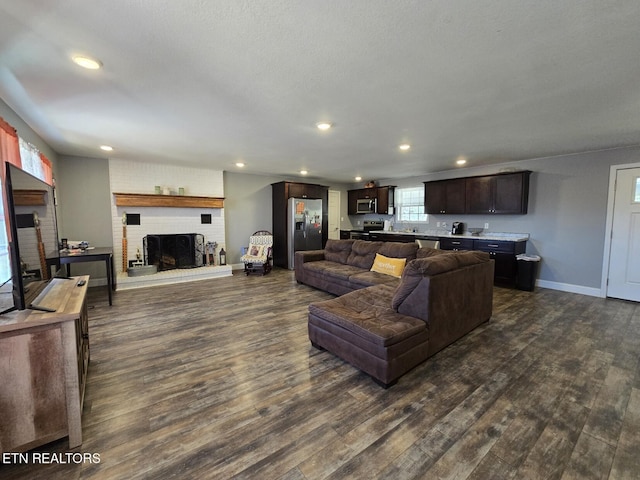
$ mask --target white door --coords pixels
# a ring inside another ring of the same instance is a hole
[[[340,221],[340,191],[330,190],[328,193],[328,239],[339,239]]]
[[[607,296],[635,301],[640,301],[640,168],[631,168],[617,170],[613,215],[611,239]]]

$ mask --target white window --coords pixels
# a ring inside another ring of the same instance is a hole
[[[401,222],[427,222],[427,216],[424,211],[424,187],[411,187],[409,188],[397,188],[395,191],[396,217],[396,221]]]

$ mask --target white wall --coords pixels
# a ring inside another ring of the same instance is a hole
[[[218,243],[217,251],[226,246],[225,237],[225,209],[201,208],[137,207],[116,207],[115,198],[111,194],[111,223],[116,271],[122,271],[122,250],[123,228],[122,218],[124,213],[140,213],[140,225],[128,225],[126,231],[128,248],[127,253],[129,261],[135,259],[137,250],[144,256],[143,237],[149,234],[196,233],[204,235],[205,242],[214,241]],[[179,187],[184,187],[185,195],[217,197],[224,197],[223,175],[221,171],[198,168],[109,159],[109,180],[111,193],[127,193],[154,194],[155,186],[167,187],[177,192]],[[212,224],[201,224],[201,214],[212,214]]]
[[[345,222],[341,227],[347,229],[352,228],[348,221],[346,184],[335,184],[315,178],[301,178],[258,175],[230,172],[224,172],[224,179],[226,196],[225,201],[225,209],[229,220],[226,227],[228,245],[227,254],[228,263],[238,264],[240,260],[242,247],[247,246],[249,237],[253,232],[264,229],[272,232],[272,183],[287,181],[326,185],[331,189],[341,191],[341,216]]]
[[[388,180],[393,184],[403,187],[422,185],[423,181],[496,173],[504,168],[513,167],[534,172],[531,176],[528,215],[430,215],[429,228],[435,228],[437,221],[445,221],[450,225],[452,221],[463,221],[469,226],[482,226],[488,221],[490,231],[501,232],[530,233],[526,252],[542,256],[539,275],[541,286],[599,296],[601,285],[610,165],[640,162],[640,147],[635,147],[527,160],[503,165],[452,170],[422,177]]]

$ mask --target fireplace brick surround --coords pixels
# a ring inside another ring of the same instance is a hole
[[[158,236],[171,235],[185,235],[181,232],[196,232],[204,238],[204,244],[215,241],[218,251],[222,248],[228,249],[225,240],[225,208],[200,207],[194,208],[179,207],[121,206],[116,205],[115,192],[127,192],[141,194],[153,194],[156,185],[167,186],[174,190],[182,186],[185,190],[185,195],[224,198],[223,172],[215,170],[114,159],[109,159],[109,171],[111,198],[111,216],[114,257],[114,265],[118,266],[117,280],[118,290],[155,285],[177,283],[201,279],[228,276],[232,274],[230,265],[220,266],[205,265],[199,268],[185,267],[163,270],[155,274],[136,277],[128,277],[127,272],[122,270],[123,258],[122,241],[125,234],[127,241],[127,259],[135,259],[138,253],[145,255],[144,238],[151,234]],[[140,214],[140,225],[123,225],[123,214]],[[208,218],[210,222],[203,223],[202,219],[203,215]]]

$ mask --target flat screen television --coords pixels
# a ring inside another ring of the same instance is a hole
[[[15,310],[22,310],[28,308],[48,310],[32,303],[45,287],[51,278],[55,277],[58,272],[47,267],[47,258],[51,259],[49,264],[59,266],[59,247],[53,187],[39,179],[11,164],[6,164],[5,189],[7,210],[4,214],[7,233],[5,251],[9,254],[10,278],[2,278],[0,292],[0,314]],[[4,272],[7,277],[9,272]]]

